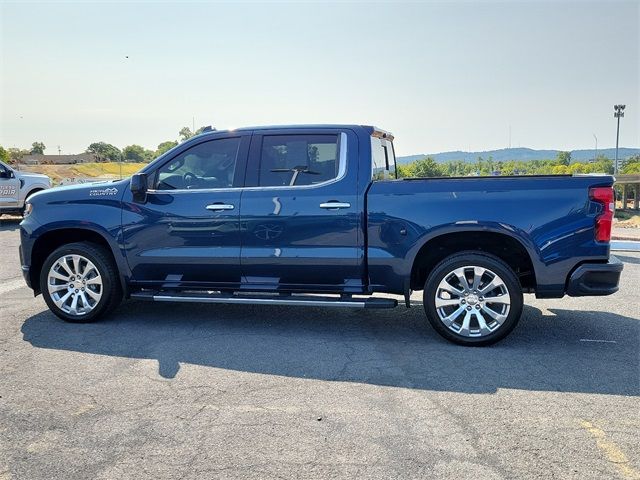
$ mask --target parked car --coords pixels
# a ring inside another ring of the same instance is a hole
[[[488,345],[505,337],[516,325],[523,309],[523,293],[534,293],[539,299],[616,293],[623,264],[610,254],[609,242],[613,212],[612,176],[553,176],[396,179],[396,165],[392,134],[374,127],[353,125],[267,127],[207,132],[180,144],[126,180],[58,188],[32,197],[27,218],[21,224],[20,254],[25,280],[59,318],[73,322],[93,322],[115,308],[123,297],[162,302],[194,302],[370,308],[393,308],[398,301],[375,293],[403,294],[407,308],[412,290],[423,290],[424,309],[431,325],[446,339],[464,345]]]
[[[14,214],[23,215],[26,201],[31,195],[42,190],[51,188],[52,184],[51,179],[45,175],[19,171],[0,161],[0,215],[5,214]]]

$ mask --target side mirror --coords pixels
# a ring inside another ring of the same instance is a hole
[[[4,168],[0,168],[0,178],[8,179],[13,177],[13,175],[12,171],[9,170]]]
[[[134,201],[141,202],[145,202],[147,194],[148,186],[148,178],[147,174],[143,173],[136,173],[131,177],[130,188],[133,195]]]

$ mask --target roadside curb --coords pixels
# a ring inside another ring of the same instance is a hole
[[[631,236],[612,236],[611,240],[614,241],[631,241],[640,242],[640,238],[639,237]]]

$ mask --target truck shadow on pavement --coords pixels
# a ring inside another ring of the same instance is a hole
[[[578,392],[633,396],[640,396],[640,381],[638,376],[640,321],[620,315],[593,311],[551,310],[547,314],[526,305],[520,324],[510,336],[499,344],[486,348],[466,348],[444,342],[429,326],[421,308],[374,311],[362,311],[270,306],[155,304],[130,301],[119,308],[111,318],[95,324],[67,324],[47,311],[29,317],[22,326],[23,338],[35,347],[138,359],[156,359],[159,363],[159,375],[170,380],[178,374],[182,363],[246,372],[330,381],[354,382],[417,389],[474,393],[493,393],[500,388],[539,391]]]
[[[615,255],[617,258],[625,263],[636,264],[640,264],[640,258],[629,256],[622,254],[620,254],[616,252]]]
[[[0,231],[14,231],[20,229],[20,222],[24,219],[21,217],[14,217],[16,216],[9,217],[6,215],[0,216]]]

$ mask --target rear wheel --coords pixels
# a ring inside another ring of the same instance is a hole
[[[506,337],[515,327],[521,316],[523,304],[522,288],[513,270],[505,263],[494,255],[470,251],[452,255],[437,265],[428,277],[425,285],[423,301],[428,320],[437,332],[448,340],[461,345],[480,346],[492,344]]]
[[[122,291],[113,260],[107,249],[95,244],[82,242],[65,245],[55,250],[46,260],[41,271],[40,280],[41,291],[48,306],[54,314],[66,321],[73,322],[91,322],[106,314],[120,303],[122,296]]]

